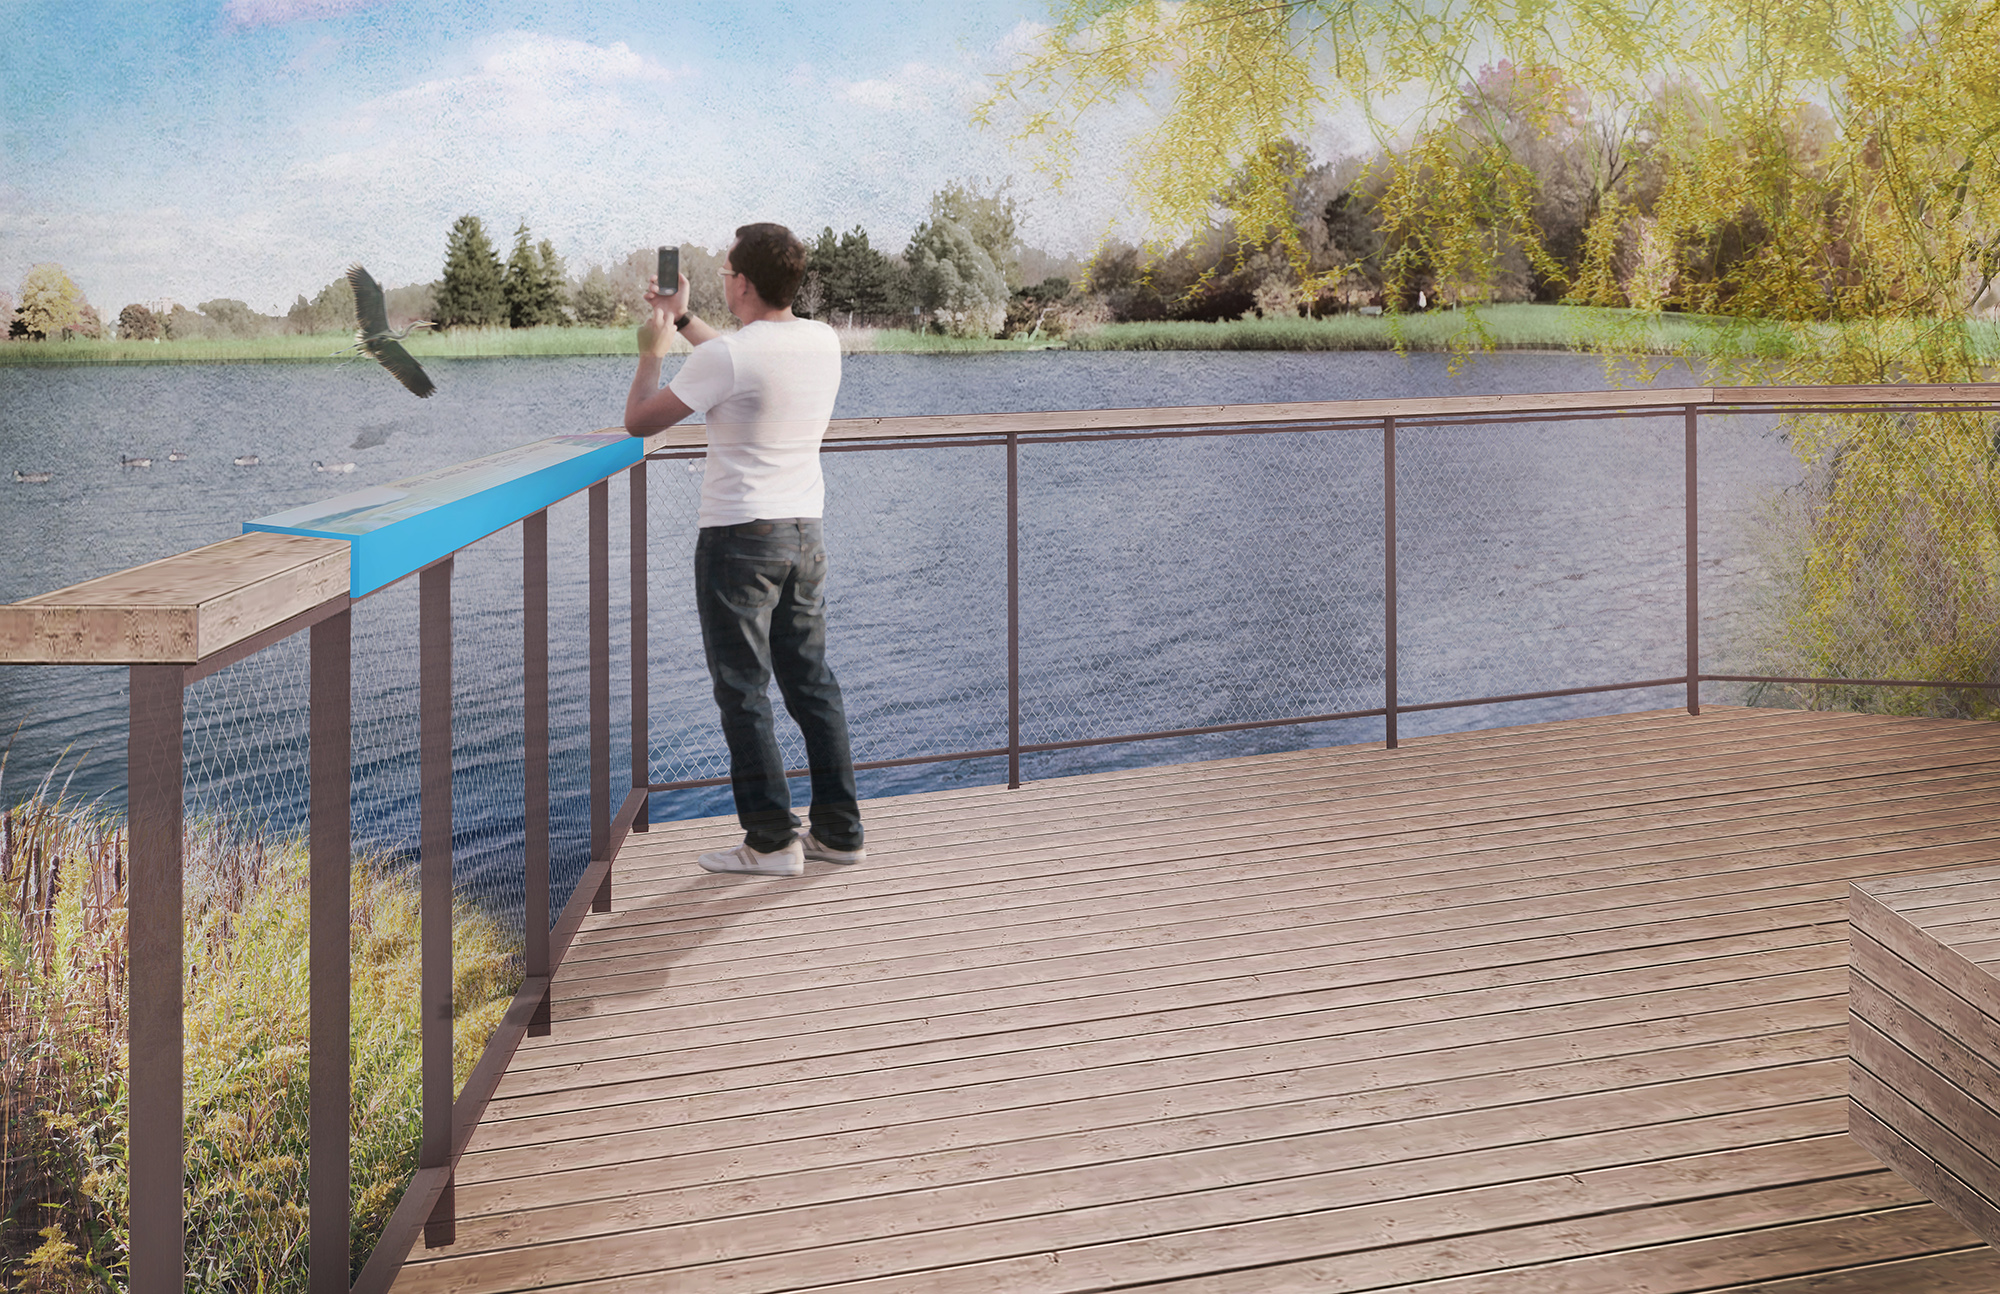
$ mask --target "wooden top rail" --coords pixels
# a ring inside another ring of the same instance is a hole
[[[347,596],[349,576],[348,545],[336,540],[276,534],[248,534],[0,607],[0,663],[133,664],[194,664],[333,599]]]
[[[1831,405],[1896,406],[1955,404],[2000,406],[2000,384],[1935,384],[1929,385],[1788,387],[1695,387],[1632,391],[1558,392],[1454,397],[984,414],[930,415],[834,420],[827,429],[827,441],[974,438],[1013,434],[1046,435],[1245,425],[1372,423],[1389,417],[1412,421],[1490,418],[1510,414],[1673,411],[1693,407],[1715,410],[1818,408]],[[706,445],[703,426],[682,424],[647,438],[647,452],[697,449]]]

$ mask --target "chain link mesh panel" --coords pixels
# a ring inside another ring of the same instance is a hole
[[[1397,434],[1399,683],[1401,703],[1412,704],[1591,686],[1684,675],[1686,667],[1685,539],[1683,425],[1678,417],[1404,428]],[[1566,698],[1534,710],[1492,707],[1411,714],[1404,728],[1422,732],[1677,704],[1686,691],[1662,689]]]
[[[1793,414],[1778,423],[1800,462],[1797,484],[1772,496],[1760,510],[1762,571],[1756,613],[1743,636],[1742,654],[1758,673],[1794,677],[1985,682],[2000,680],[2000,419],[1990,413],[1891,410]],[[1964,717],[1992,713],[1993,693],[1972,689],[1778,683],[1753,686],[1750,699],[1770,703]]]
[[[312,976],[302,953],[308,933],[310,771],[309,722],[310,635],[301,632],[191,684],[182,692],[184,985],[185,1215],[190,1289],[225,1289],[254,1280],[253,1273],[275,1267],[304,1239],[309,1139],[307,1067],[285,1059],[306,1057]]]
[[[525,814],[524,688],[522,622],[522,539],[517,525],[457,551],[453,570],[452,723],[454,888],[458,896],[504,924],[514,940],[521,937],[524,908]]]
[[[587,490],[549,508],[549,653],[551,820],[551,922],[556,920],[589,862],[590,828],[589,512]],[[610,607],[610,802],[606,813],[616,812],[630,787],[630,731],[628,490],[622,474],[609,483],[607,552]]]
[[[1777,414],[1704,414],[1699,421],[1697,460],[1699,523],[1699,633],[1703,672],[1718,674],[1770,674],[1779,661],[1765,648],[1777,608],[1777,593],[1785,572],[1783,517],[1797,507],[1803,471]],[[1770,685],[1710,681],[1701,686],[1705,704],[1785,704],[1788,694]]]
[[[830,506],[823,527],[828,554],[828,660],[841,684],[855,761],[889,760],[1006,745],[1006,451],[996,446],[878,447],[825,453],[821,459]],[[656,461],[649,479],[649,646],[651,779],[662,782],[728,777],[728,755],[718,723],[693,598],[693,561],[701,478],[701,458]],[[863,797],[993,779],[991,760],[863,771],[858,780]],[[669,817],[732,813],[729,789],[725,786],[675,792],[659,806]],[[805,767],[806,757],[797,727],[781,716],[775,728],[788,767]],[[783,717],[783,704],[773,683],[774,710]],[[803,784],[794,788],[795,803],[804,804]]]
[[[693,596],[693,560],[703,459],[695,456],[650,462],[647,492],[649,603],[648,627],[649,715],[648,736],[652,782],[686,781],[728,776],[727,753],[716,718]],[[727,787],[679,791],[663,799],[655,810],[673,818],[701,816],[727,811]],[[792,736],[788,758],[800,748],[795,733],[787,734],[781,725],[780,740]],[[836,566],[831,579],[840,581],[844,573]]]
[[[824,455],[829,506],[825,529],[831,567],[828,599],[829,659],[841,680],[857,762],[1001,747],[1007,743],[1006,459],[1002,446],[923,448],[875,449]],[[991,780],[992,768],[973,770],[954,763],[877,771],[863,795],[951,785],[975,776]],[[795,745],[787,756],[804,766],[803,746]]]
[[[184,691],[184,756],[185,812],[188,822],[226,823],[240,833],[262,836],[272,844],[303,840],[309,808],[308,744],[309,634],[298,633],[191,685]]]
[[[1363,430],[1316,431],[1023,445],[1020,456],[1022,741],[1035,744],[1370,709],[1382,704],[1382,491],[1380,434]],[[1338,724],[1339,735],[1288,728],[1044,754],[1030,761],[1037,776],[1378,736],[1379,719]]]

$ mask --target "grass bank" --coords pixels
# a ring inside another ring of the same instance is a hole
[[[0,816],[0,1254],[0,1288],[57,1291],[123,1288],[127,1261],[125,833],[122,823],[90,807],[67,804],[45,784],[40,794]],[[188,1289],[213,1292],[305,1288],[308,1067],[307,881],[304,848],[204,822],[188,829],[185,999]],[[356,1271],[373,1246],[415,1166],[420,1134],[419,904],[416,886],[397,872],[357,863],[352,880],[352,1179],[354,1223],[347,1248]],[[462,1085],[520,979],[515,940],[484,914],[463,906],[454,916],[456,1070]]]
[[[1629,354],[1733,361],[1778,361],[1839,346],[1842,329],[1897,327],[1893,324],[1803,325],[1541,304],[1512,304],[1396,316],[1351,314],[1316,320],[1290,317],[1204,323],[1171,321],[1100,325],[1066,338],[1007,339],[959,338],[899,329],[839,328],[843,349],[850,353],[978,353],[1056,349],[1151,351],[1219,351],[1223,350],[1476,352],[1482,350],[1615,350]],[[0,343],[0,364],[122,364],[264,362],[340,362],[353,359],[350,333],[235,340],[137,342],[80,340]],[[497,358],[551,356],[636,356],[635,330],[624,328],[545,327],[530,329],[469,329],[417,333],[404,344],[419,358]],[[2000,324],[1978,321],[1965,323],[1976,353],[2000,363]]]
[[[317,334],[233,340],[131,341],[77,339],[49,342],[11,342],[0,345],[0,365],[65,364],[103,365],[201,363],[298,362],[338,363],[353,360],[352,334]],[[529,329],[458,329],[443,333],[420,332],[405,340],[404,345],[420,361],[436,358],[508,358],[564,356],[637,356],[634,329],[544,327]],[[1058,343],[946,337],[901,330],[840,327],[843,349],[851,353],[953,353],[1042,349]]]

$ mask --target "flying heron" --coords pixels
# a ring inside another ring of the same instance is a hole
[[[354,347],[377,361],[418,397],[428,397],[437,387],[400,342],[416,329],[436,326],[429,321],[419,320],[400,331],[390,330],[383,290],[362,266],[357,263],[350,266],[347,277],[354,290],[357,316],[356,341]]]

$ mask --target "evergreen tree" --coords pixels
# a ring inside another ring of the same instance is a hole
[[[602,266],[593,265],[575,289],[571,299],[571,307],[578,322],[589,327],[611,327],[622,323],[621,314],[623,308],[612,280]]]
[[[507,301],[503,293],[503,269],[478,217],[468,214],[457,219],[449,236],[443,277],[436,294],[436,323],[441,327],[464,326],[490,326],[505,323],[508,317]]]
[[[827,226],[809,250],[808,269],[820,275],[824,300],[824,314],[831,320],[844,315],[849,319],[881,317],[891,311],[894,266],[890,259],[871,247],[866,230],[857,225],[853,230],[838,236]]]
[[[518,328],[564,323],[561,261],[550,242],[544,239],[538,248],[531,243],[529,230],[524,221],[517,229],[515,243],[507,263],[503,284],[508,324]]]
[[[575,320],[568,310],[567,272],[565,263],[557,253],[551,240],[544,239],[538,244],[539,282],[541,307],[547,317],[546,322],[562,325],[573,324]]]

